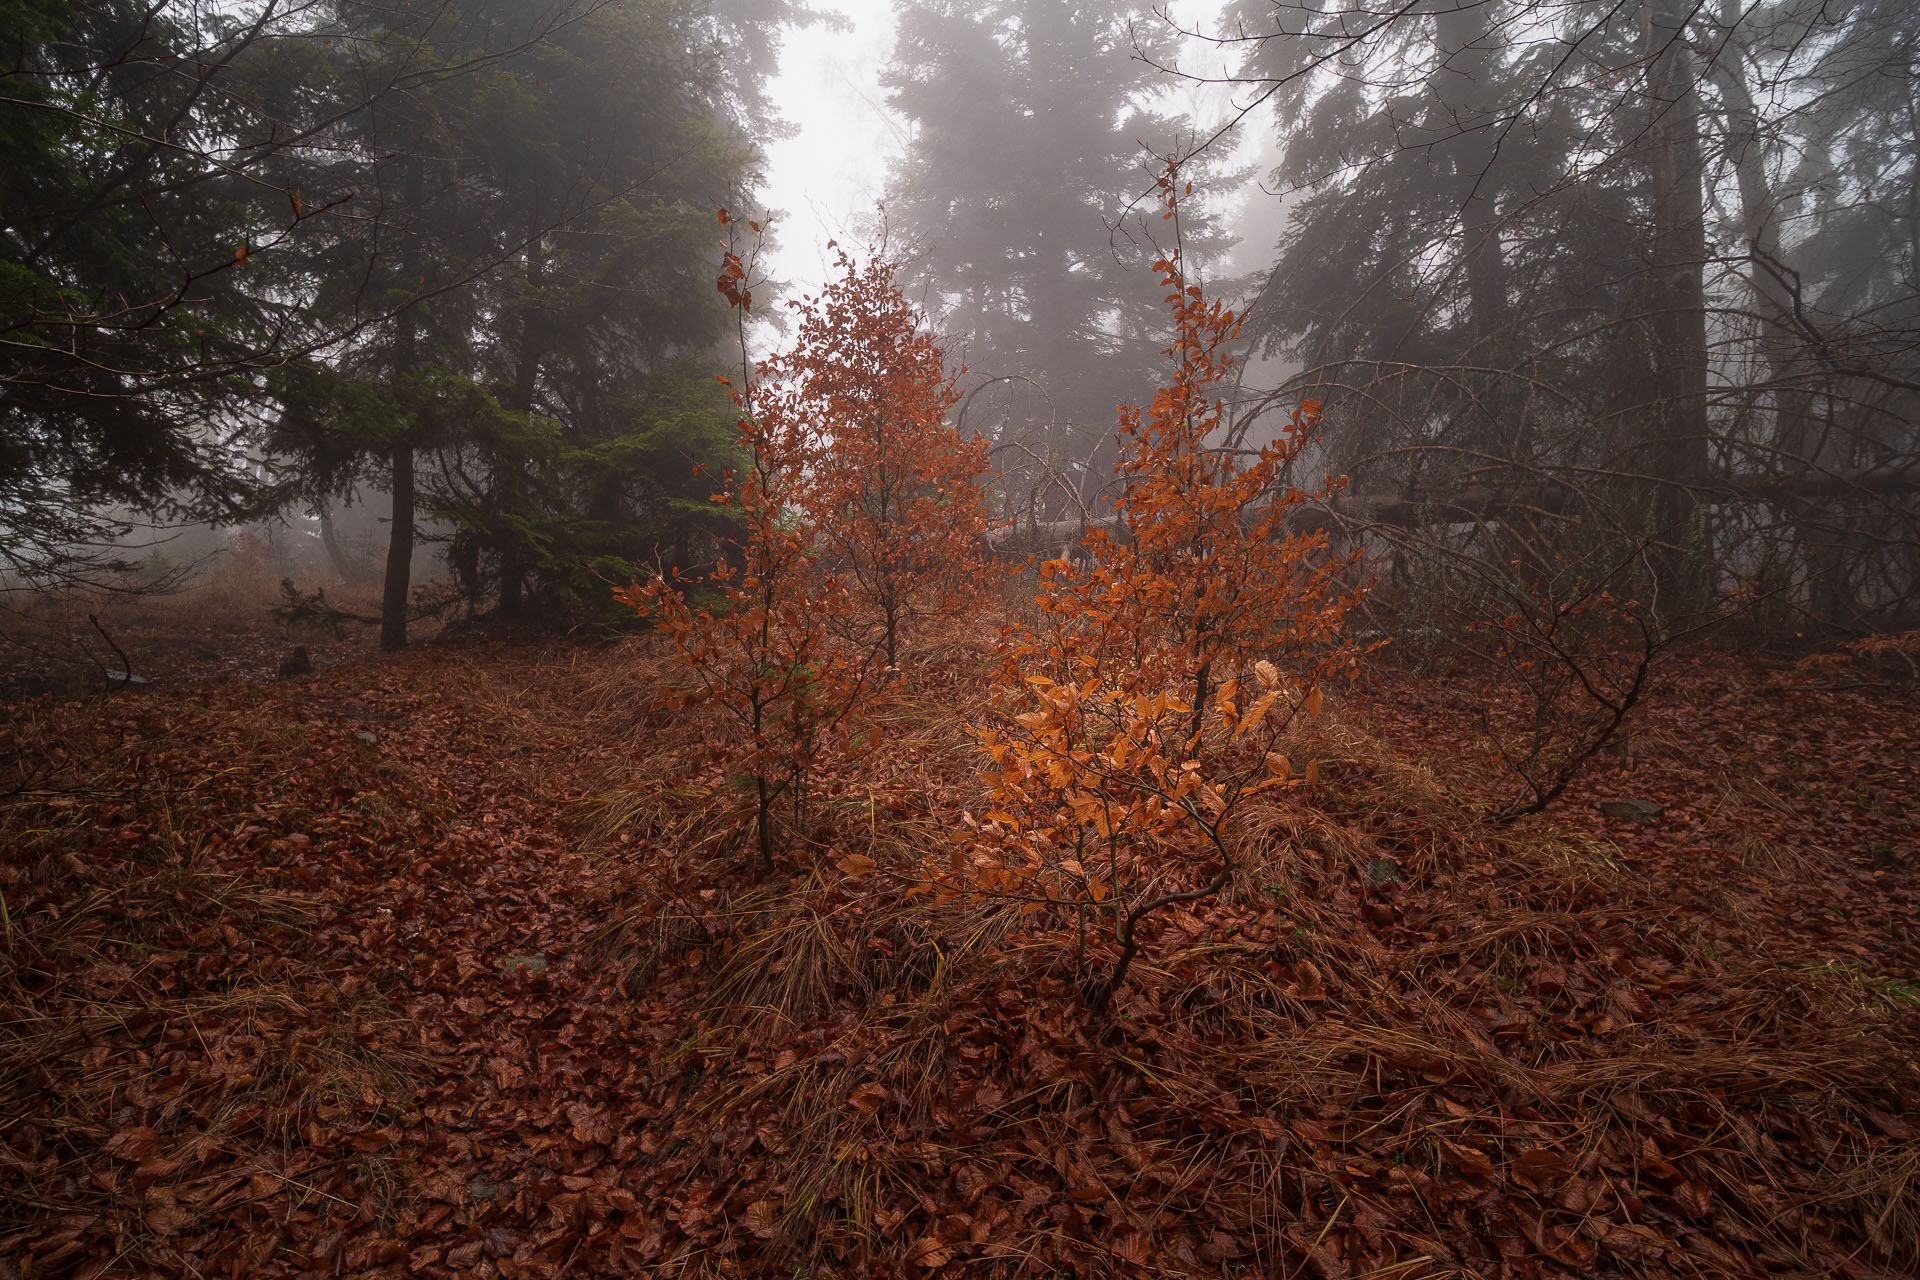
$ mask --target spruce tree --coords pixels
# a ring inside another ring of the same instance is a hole
[[[1012,417],[969,423],[1000,434],[1003,467],[1018,471],[1021,457],[1048,456],[1056,467],[1088,466],[1097,477],[1109,471],[1116,406],[1150,395],[1161,346],[1160,291],[1150,267],[1171,239],[1150,196],[1160,159],[1188,141],[1184,119],[1153,109],[1151,71],[1138,54],[1160,50],[1164,28],[1149,4],[1125,0],[1000,0],[983,4],[922,0],[901,8],[896,51],[885,77],[893,107],[912,124],[913,140],[893,173],[885,217],[952,353],[972,371],[963,391],[1009,377],[1032,380]],[[1200,264],[1209,247],[1198,220],[1188,217],[1188,260]]]

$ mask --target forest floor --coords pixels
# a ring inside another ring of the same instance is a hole
[[[246,562],[204,572],[177,591],[142,590],[136,580],[126,589],[38,593],[0,592],[0,703],[43,694],[80,695],[120,686],[144,688],[226,677],[255,681],[273,680],[296,648],[305,648],[313,666],[324,666],[374,652],[378,627],[353,618],[378,618],[379,589],[321,589],[327,606],[340,614],[331,622],[314,622],[294,628],[276,622],[271,611],[288,603],[279,582],[263,564]],[[439,630],[438,623],[416,624],[416,635],[423,638]],[[314,587],[309,578],[295,585],[310,597]]]
[[[1500,785],[1474,725],[1413,681],[1383,673],[1327,702],[1318,786],[1273,803],[1245,836],[1246,871],[1225,898],[1170,916],[1104,1018],[1085,1008],[1062,930],[990,905],[937,907],[902,884],[979,799],[965,721],[979,710],[993,657],[986,639],[959,632],[923,649],[886,708],[887,748],[824,786],[808,836],[763,877],[728,836],[729,792],[694,766],[698,726],[650,709],[664,669],[648,639],[610,646],[438,645],[268,684],[225,679],[87,699],[30,698],[0,708],[0,1278],[109,1274],[513,1277],[623,1275],[1819,1276],[1898,1277],[1920,1272],[1920,724],[1909,691],[1811,686],[1727,657],[1688,658],[1668,668],[1625,757],[1611,757],[1546,814],[1502,829],[1485,821]],[[1626,796],[1663,807],[1653,826],[1607,818],[1596,806]]]

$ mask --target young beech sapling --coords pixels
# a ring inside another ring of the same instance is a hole
[[[843,579],[823,568],[812,529],[793,507],[811,451],[805,421],[785,411],[790,401],[775,395],[760,403],[757,378],[746,353],[746,318],[752,305],[751,260],[743,262],[734,244],[736,222],[722,209],[718,218],[730,236],[717,286],[734,311],[742,364],[739,384],[729,391],[740,410],[739,428],[746,465],[713,500],[737,508],[740,531],[732,564],[723,561],[712,570],[711,583],[721,597],[719,608],[695,604],[679,575],[627,586],[615,596],[654,622],[674,643],[679,658],[694,677],[693,686],[668,701],[714,708],[734,727],[735,737],[723,747],[726,768],[750,785],[753,803],[750,821],[762,868],[775,865],[775,807],[784,797],[800,814],[808,780],[825,737],[846,722],[858,698],[871,657],[833,645],[828,621],[847,608]],[[747,223],[757,238],[761,227]]]
[[[820,296],[792,303],[801,316],[796,344],[763,366],[770,389],[762,412],[804,427],[804,464],[794,495],[826,560],[844,572],[859,622],[875,631],[889,666],[897,665],[902,628],[916,612],[950,613],[974,597],[988,574],[982,544],[988,521],[982,479],[988,471],[985,439],[963,440],[946,419],[958,397],[942,351],[895,284],[895,265],[876,258],[861,267],[840,251],[838,276]]]
[[[979,731],[988,766],[989,810],[928,881],[936,894],[1014,898],[1035,913],[1065,907],[1076,923],[1076,955],[1098,943],[1112,961],[1086,988],[1093,1005],[1105,1008],[1144,942],[1142,930],[1157,914],[1217,894],[1235,873],[1232,823],[1254,796],[1314,780],[1313,765],[1297,769],[1278,748],[1296,716],[1319,714],[1321,680],[1354,664],[1357,652],[1342,638],[1342,619],[1356,597],[1342,585],[1350,559],[1329,554],[1323,533],[1290,529],[1289,513],[1338,486],[1333,478],[1313,494],[1285,484],[1282,474],[1308,441],[1320,406],[1303,401],[1278,439],[1249,456],[1220,446],[1226,412],[1216,390],[1230,375],[1240,319],[1186,280],[1176,254],[1157,263],[1174,323],[1173,375],[1145,411],[1125,409],[1120,420],[1123,538],[1091,532],[1084,567],[1059,559],[1043,565],[1039,623],[1010,639],[1002,682],[1006,720]],[[1159,183],[1167,217],[1175,218],[1182,190],[1172,169]]]

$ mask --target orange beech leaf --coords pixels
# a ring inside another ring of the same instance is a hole
[[[937,1237],[929,1235],[916,1240],[911,1247],[909,1261],[914,1265],[931,1271],[945,1266],[953,1260],[952,1250]]]
[[[772,1202],[767,1200],[758,1200],[749,1204],[742,1217],[742,1221],[755,1236],[761,1239],[771,1239],[776,1232],[778,1220],[778,1209]]]
[[[1491,1177],[1494,1171],[1494,1164],[1484,1151],[1445,1139],[1437,1139],[1442,1152],[1450,1163],[1471,1177],[1482,1178]]]

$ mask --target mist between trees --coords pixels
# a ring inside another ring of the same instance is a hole
[[[907,140],[872,230],[964,373],[953,421],[990,439],[1004,551],[1055,550],[1113,519],[1116,405],[1148,399],[1167,338],[1151,262],[1174,247],[1148,194],[1160,159],[1176,155],[1208,204],[1188,202],[1177,248],[1211,294],[1242,297],[1251,368],[1283,370],[1275,386],[1242,372],[1217,447],[1255,450],[1304,398],[1324,404],[1319,436],[1286,478],[1308,489],[1339,473],[1347,487],[1296,515],[1367,551],[1379,581],[1365,607],[1406,652],[1454,650],[1489,619],[1567,659],[1575,620],[1605,614],[1608,653],[1652,651],[1738,614],[1747,635],[1792,642],[1914,627],[1920,573],[1915,398],[1920,386],[1914,14],[1900,3],[1413,3],[1375,8],[1236,2],[1189,31],[1145,3],[903,3],[883,85]],[[603,616],[609,582],[712,563],[735,532],[711,479],[741,466],[734,409],[712,375],[731,360],[711,212],[778,209],[758,172],[784,107],[766,96],[784,30],[834,17],[782,1],[384,6],[328,2],[200,7],[3,0],[10,45],[0,109],[10,161],[0,178],[1,544],[10,583],[41,586],[111,577],[123,518],[315,521],[345,505],[383,517],[384,645],[404,644],[417,526],[441,520],[448,571],[471,601],[511,619],[558,601]],[[1167,107],[1200,80],[1226,112],[1198,119]]]

